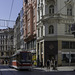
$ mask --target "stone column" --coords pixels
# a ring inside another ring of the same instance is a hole
[[[44,54],[44,40],[43,43],[43,49],[42,47],[43,51],[43,66],[45,66],[45,61],[44,58],[45,60],[44,56],[45,52]]]
[[[58,43],[58,66],[62,65],[62,41],[59,40]]]

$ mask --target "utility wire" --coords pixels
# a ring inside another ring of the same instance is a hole
[[[12,10],[14,2],[14,0],[12,0],[11,9],[10,10],[9,19],[10,21]]]
[[[68,3],[59,10],[56,12],[56,14],[62,10],[65,8],[63,7],[66,7],[71,1],[68,2]]]
[[[14,22],[16,21],[12,20],[0,19],[0,21],[7,21]]]
[[[9,27],[9,23],[11,16],[13,6],[14,2],[14,0],[12,0],[11,9],[10,10],[9,17],[7,25],[7,27]]]

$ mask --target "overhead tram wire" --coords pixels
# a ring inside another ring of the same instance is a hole
[[[8,21],[9,22],[12,24],[16,23],[14,22],[16,21],[12,20],[0,19],[0,27],[6,27],[7,29],[8,25]]]
[[[0,21],[9,21],[14,22],[16,21],[12,20],[0,19]]]
[[[10,21],[12,10],[14,2],[14,0],[12,0],[11,8],[10,10],[8,22],[7,28],[8,26]]]
[[[60,12],[62,10],[70,3],[72,2],[70,0],[68,3],[59,10],[56,12],[56,14]]]
[[[12,10],[14,2],[14,0],[12,0],[11,9],[10,10],[9,19],[10,21]]]
[[[12,11],[13,6],[14,2],[14,0],[12,0],[11,9],[10,10],[9,19],[8,20],[0,19],[0,21],[7,21],[8,23],[7,27],[9,24],[9,22],[16,22],[12,20],[10,20]],[[68,3],[59,10],[56,12],[56,14],[60,12],[60,11],[64,9],[64,7],[66,7],[71,1],[68,2]],[[75,17],[74,14],[73,16]]]

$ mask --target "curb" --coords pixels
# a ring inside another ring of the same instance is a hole
[[[52,71],[53,73],[53,71],[57,72],[62,71],[75,71],[74,67],[69,68],[71,67],[57,67],[57,70],[53,70],[53,68],[48,69],[46,68],[34,67],[34,69],[46,71]]]

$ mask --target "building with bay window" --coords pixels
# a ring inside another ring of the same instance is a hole
[[[43,66],[46,66],[47,59],[53,60],[52,59],[53,57],[56,61],[57,59],[57,64],[58,66],[63,65],[75,65],[75,40],[74,36],[71,32],[71,26],[75,21],[75,16],[74,18],[75,13],[75,9],[74,11],[75,5],[75,0],[37,0],[37,38],[36,53],[37,58],[38,62],[42,62]]]

